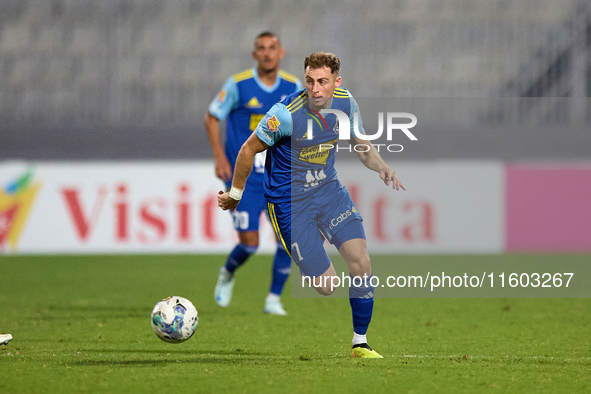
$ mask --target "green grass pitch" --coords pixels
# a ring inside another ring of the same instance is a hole
[[[350,358],[351,316],[346,298],[290,298],[289,285],[283,298],[288,317],[263,316],[262,309],[270,278],[271,256],[257,255],[238,272],[233,301],[227,309],[218,308],[213,299],[213,291],[223,256],[0,256],[1,281],[0,292],[0,333],[12,333],[15,339],[6,346],[0,346],[0,393],[122,393],[175,392],[195,393],[248,392],[296,392],[317,393],[338,392],[399,393],[464,392],[589,392],[591,388],[591,299],[376,299],[373,321],[368,334],[372,346],[386,358],[379,360],[362,360]],[[193,338],[183,344],[168,344],[159,340],[151,330],[149,318],[154,303],[170,294],[188,297],[199,310],[199,326]],[[395,256],[409,262],[421,257]],[[443,261],[463,256],[435,256]],[[567,261],[571,256],[556,256]]]

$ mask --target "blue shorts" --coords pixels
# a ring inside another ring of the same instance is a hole
[[[233,225],[235,229],[240,232],[253,231],[259,231],[260,219],[262,211],[267,212],[267,205],[262,190],[258,190],[252,191],[253,188],[246,187],[244,191],[241,199],[237,207],[236,212],[229,211],[233,218]]]
[[[308,198],[302,200],[275,204],[269,203],[269,212],[273,226],[285,248],[304,276],[318,276],[324,273],[330,266],[330,260],[323,247],[325,238],[338,248],[347,240],[358,238],[366,239],[362,224],[362,218],[355,206],[346,188],[341,186],[337,180],[326,185],[320,190]]]

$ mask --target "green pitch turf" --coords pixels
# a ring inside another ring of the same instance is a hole
[[[270,276],[271,256],[257,256],[239,271],[231,305],[226,309],[218,308],[213,299],[213,291],[223,256],[182,256],[106,256],[0,257],[0,333],[11,333],[15,339],[6,346],[0,346],[0,393],[147,393],[294,392],[317,393],[348,392],[364,393],[499,392],[589,392],[591,388],[591,299],[377,299],[369,336],[371,345],[386,358],[379,360],[360,360],[350,358],[351,320],[348,299],[316,298],[302,299],[290,298],[289,285],[283,300],[288,317],[264,316],[262,310]],[[168,294],[188,297],[199,310],[199,326],[193,338],[182,344],[165,344],[152,333],[149,320],[153,305]],[[470,256],[470,260],[512,258],[516,256]],[[431,256],[435,259],[460,259],[464,256]],[[426,257],[396,256],[407,261]],[[565,261],[578,256],[554,256]],[[517,256],[524,261],[538,256]]]

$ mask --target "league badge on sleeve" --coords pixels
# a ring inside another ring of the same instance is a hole
[[[223,103],[226,97],[226,92],[225,90],[221,90],[218,95],[218,102]]]
[[[273,116],[267,119],[267,123],[266,123],[268,131],[271,132],[276,132],[280,129],[279,128],[280,123],[275,115],[273,115]]]

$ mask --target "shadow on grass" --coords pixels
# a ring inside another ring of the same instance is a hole
[[[76,361],[73,365],[80,366],[107,366],[130,367],[135,366],[142,367],[159,366],[169,364],[237,364],[258,364],[262,366],[277,365],[278,361],[278,357],[265,355],[266,356],[256,355],[232,354],[222,355],[211,353],[206,354],[196,354],[189,357],[183,356],[183,358],[157,359],[121,360],[88,360],[90,359]],[[174,352],[170,355],[174,358]]]
[[[133,353],[144,354],[162,354],[160,355],[169,354],[173,355],[176,354],[202,356],[210,355],[219,356],[241,356],[273,357],[276,355],[260,352],[247,352],[239,350],[215,350],[201,349],[193,350],[189,349],[185,350],[174,350],[164,349],[160,350],[156,349],[143,349],[139,350],[129,349],[122,350],[118,349],[117,350],[111,349],[79,349],[78,352],[83,353],[96,353],[107,354],[126,353],[135,354]]]
[[[143,307],[116,306],[108,305],[102,305],[87,304],[83,305],[52,305],[48,306],[48,310],[65,311],[82,311],[86,312],[107,311],[132,311],[139,312],[141,311],[151,313],[152,307],[147,306]]]
[[[76,305],[62,306],[50,305],[46,311],[40,310],[42,320],[51,321],[67,320],[72,318],[81,319],[109,319],[132,318],[149,318],[152,308],[150,307],[117,307],[109,306],[87,305]]]

